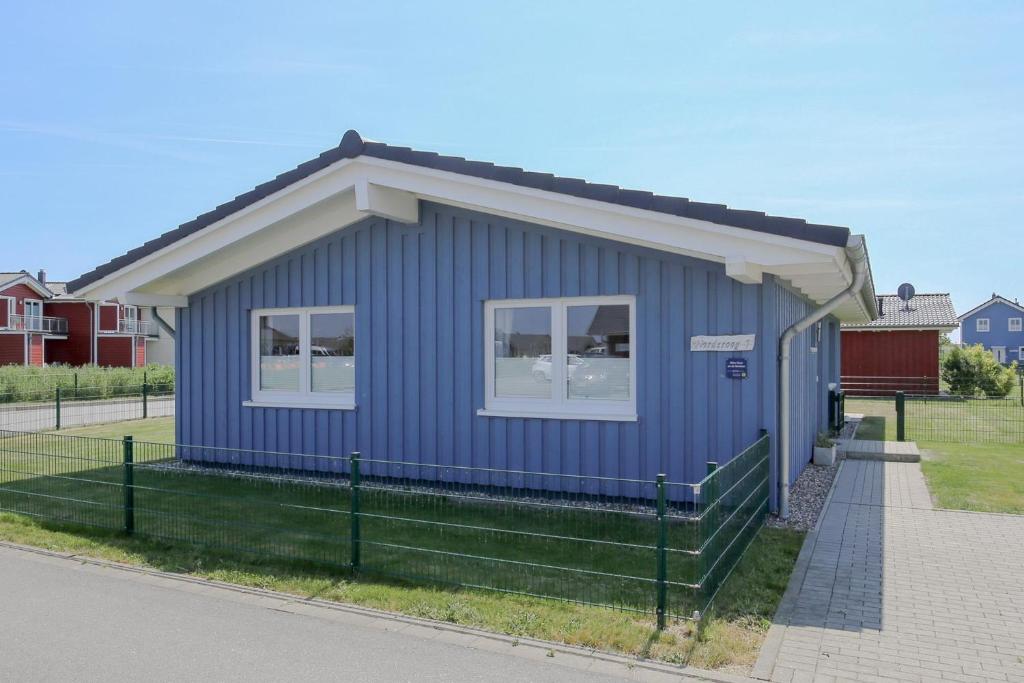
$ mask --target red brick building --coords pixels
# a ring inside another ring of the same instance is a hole
[[[900,390],[910,394],[939,394],[939,357],[940,335],[957,329],[958,322],[948,293],[916,294],[909,302],[904,302],[895,295],[878,296],[879,317],[871,323],[841,326],[841,387],[849,395],[890,395]]]
[[[146,340],[156,331],[153,322],[142,319],[140,308],[115,302],[92,302],[68,296],[64,282],[47,282],[44,270],[34,277],[25,271],[0,273],[0,365],[9,364],[41,366],[45,364],[63,364],[77,366],[91,364],[120,367],[134,367],[146,364]]]

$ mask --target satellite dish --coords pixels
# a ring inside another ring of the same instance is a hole
[[[915,296],[915,289],[911,283],[903,283],[898,287],[897,294],[900,299],[905,303],[903,310],[906,311],[910,311],[909,301]]]

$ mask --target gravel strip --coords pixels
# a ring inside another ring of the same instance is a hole
[[[837,454],[836,463],[831,467],[808,464],[790,489],[790,516],[788,520],[783,520],[774,514],[768,517],[767,525],[774,528],[784,528],[807,532],[815,526],[829,492],[843,456],[841,452]],[[860,420],[849,420],[837,439],[844,440],[852,439]]]
[[[598,495],[554,490],[549,492],[506,486],[497,486],[440,480],[434,485],[404,480],[389,480],[385,477],[372,476],[364,472],[361,490],[371,492],[377,490],[400,494],[441,496],[451,502],[470,504],[518,504],[599,512],[615,512],[654,518],[656,511],[656,502],[621,498],[604,498]],[[249,481],[261,481],[273,484],[292,484],[328,488],[349,489],[351,484],[346,474],[335,473],[305,474],[294,471],[260,471],[240,466],[233,468],[229,465],[206,465],[200,462],[177,460],[135,465],[136,471],[152,470],[220,477]],[[669,504],[666,510],[666,517],[688,520],[696,520],[696,512],[684,504],[678,506]],[[507,475],[523,479],[531,477],[557,478],[557,475],[530,474]],[[410,463],[407,467],[418,467]]]

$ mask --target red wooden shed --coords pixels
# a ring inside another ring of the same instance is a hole
[[[900,390],[910,394],[939,394],[939,357],[940,335],[957,329],[958,322],[949,294],[945,293],[916,294],[908,303],[893,295],[878,295],[879,317],[871,323],[841,326],[841,387],[849,395],[890,395]]]

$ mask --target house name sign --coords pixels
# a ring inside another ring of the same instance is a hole
[[[740,334],[738,335],[695,335],[690,338],[690,351],[734,352],[739,351],[750,351],[754,349],[755,334]]]

